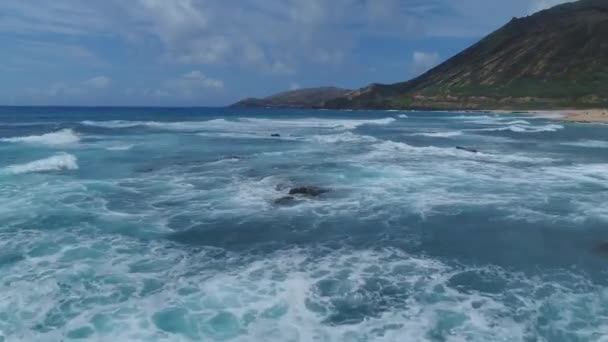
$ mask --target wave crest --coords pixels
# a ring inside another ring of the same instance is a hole
[[[64,129],[62,130],[45,134],[20,137],[4,138],[0,140],[0,141],[14,143],[23,143],[38,144],[55,146],[56,145],[66,145],[75,144],[79,142],[80,138],[72,129]]]
[[[122,120],[102,121],[82,121],[81,124],[88,126],[115,129],[141,127],[179,131],[214,130],[244,130],[278,128],[290,129],[307,128],[354,129],[363,125],[387,125],[396,121],[396,119],[391,117],[377,119],[327,119],[321,118],[287,119],[249,118],[243,118],[233,121],[222,119],[215,119],[207,121],[164,122],[154,121],[126,121]]]
[[[400,153],[404,153],[417,156],[424,156],[447,157],[475,160],[484,160],[499,163],[530,163],[534,164],[551,163],[556,160],[550,158],[519,155],[515,154],[511,155],[505,155],[479,152],[473,153],[452,147],[445,147],[429,146],[419,147],[400,142],[396,142],[388,140],[373,146],[374,150],[370,154],[371,158],[378,157],[382,158],[387,157],[393,158]]]
[[[366,142],[375,142],[379,140],[371,136],[360,135],[349,132],[344,132],[344,133],[328,135],[317,135],[313,136],[313,140],[320,143],[345,143]]]
[[[53,171],[72,170],[77,170],[79,167],[77,163],[77,159],[74,155],[66,153],[61,153],[54,156],[22,164],[8,166],[5,170],[6,172],[14,174],[21,174],[35,172]]]
[[[127,151],[132,149],[135,145],[131,144],[126,144],[128,145],[118,145],[106,148],[106,150],[111,151]]]
[[[391,117],[385,117],[387,118],[375,119],[331,119],[317,118],[295,119],[256,119],[254,118],[242,119],[243,122],[266,125],[275,125],[284,127],[301,128],[319,128],[342,129],[353,129],[365,125],[387,125],[396,121],[396,119]]]
[[[500,127],[494,128],[482,129],[485,131],[509,131],[517,133],[531,133],[550,132],[554,132],[565,128],[563,125],[553,124],[549,124],[541,126],[536,126],[520,124],[513,124],[504,127]]]
[[[608,148],[608,141],[596,140],[578,140],[580,141],[565,142],[561,143],[561,145],[577,147],[590,148]]]
[[[422,133],[418,133],[413,135],[420,136],[430,137],[439,138],[446,138],[458,136],[462,135],[464,133],[461,131],[452,131],[448,132],[440,132]]]

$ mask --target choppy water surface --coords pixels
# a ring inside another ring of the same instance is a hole
[[[608,126],[567,123],[522,115],[436,113],[198,109],[1,108],[0,113],[0,331],[5,341],[68,341],[81,339],[104,341],[608,341],[608,259],[594,249],[608,238]],[[308,185],[332,190],[316,198],[298,197],[288,203],[276,204],[293,187]]]

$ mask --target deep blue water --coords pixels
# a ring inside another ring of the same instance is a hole
[[[595,250],[608,239],[608,126],[570,123],[522,114],[212,109],[108,108],[0,108],[0,341],[15,341],[441,341],[608,341],[608,258]],[[317,186],[331,191],[316,198],[298,197],[286,205],[274,204],[296,186]],[[456,146],[479,150],[476,154]]]

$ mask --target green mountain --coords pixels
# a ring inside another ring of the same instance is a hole
[[[314,88],[302,89],[284,92],[260,99],[258,98],[250,98],[242,100],[232,105],[231,107],[282,107],[305,108],[321,107],[325,103],[331,100],[344,96],[353,90],[331,87],[320,87],[318,88]]]
[[[577,2],[560,5],[524,18],[515,18],[507,24],[464,51],[424,74],[407,82],[387,85],[373,84],[324,103],[325,108],[389,108],[494,109],[576,108],[608,106],[608,0],[582,0]]]

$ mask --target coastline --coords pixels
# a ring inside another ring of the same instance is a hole
[[[564,115],[563,120],[576,122],[587,123],[608,123],[608,109],[587,109],[585,110],[573,110],[563,111]]]
[[[584,123],[608,123],[608,109],[568,109],[564,110],[543,110],[523,111],[526,113],[541,115],[549,117],[554,116],[553,118],[557,120]],[[512,113],[512,111],[500,110],[492,110],[493,113]]]

